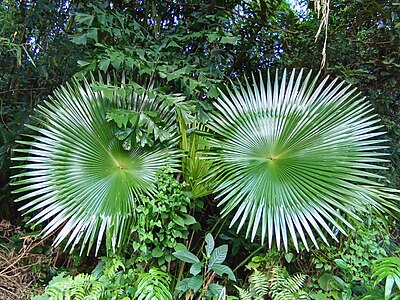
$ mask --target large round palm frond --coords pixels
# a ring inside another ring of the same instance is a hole
[[[314,232],[318,233],[327,244],[325,232],[335,239],[338,230],[346,235],[345,228],[352,227],[347,218],[359,219],[358,214],[370,207],[384,211],[386,206],[391,206],[390,193],[379,182],[383,178],[370,170],[381,169],[383,142],[378,121],[371,113],[372,107],[349,86],[335,80],[328,84],[328,77],[317,86],[318,76],[311,80],[311,73],[302,81],[302,70],[296,78],[294,70],[288,81],[285,69],[280,85],[277,73],[273,84],[269,75],[265,86],[261,77],[259,85],[235,88],[219,98],[215,103],[216,111],[209,126],[217,135],[214,146],[217,151],[213,158],[215,162],[214,167],[220,180],[217,189],[223,216],[235,211],[231,225],[239,221],[239,230],[247,222],[247,236],[251,234],[252,240],[260,232],[262,244],[267,237],[270,247],[274,236],[279,249],[282,242],[287,250],[289,235],[298,251],[299,238],[308,250],[308,238],[318,247]]]
[[[16,185],[24,185],[15,191],[23,194],[17,201],[30,200],[21,208],[25,213],[38,212],[30,222],[46,224],[43,230],[45,236],[59,230],[55,243],[65,240],[72,250],[77,244],[81,244],[81,253],[86,247],[88,252],[96,241],[96,251],[105,235],[107,248],[113,250],[124,244],[130,235],[133,222],[135,222],[134,207],[141,196],[153,194],[156,175],[167,163],[175,167],[179,157],[174,149],[168,146],[138,147],[125,151],[122,144],[115,136],[117,128],[114,122],[106,122],[107,111],[114,109],[137,109],[160,110],[159,115],[165,119],[165,124],[172,124],[173,115],[159,105],[156,100],[139,96],[133,93],[122,99],[115,92],[112,100],[108,100],[102,92],[94,92],[87,81],[83,87],[78,83],[74,82],[57,90],[54,94],[54,99],[37,109],[39,127],[30,127],[38,133],[33,136],[33,142],[21,142],[31,147],[21,151],[25,156],[15,158],[24,162],[19,168],[26,169],[17,176]]]

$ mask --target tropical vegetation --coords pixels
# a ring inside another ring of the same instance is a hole
[[[400,273],[398,229],[399,203],[399,125],[400,21],[399,4],[391,1],[324,0],[310,1],[244,0],[204,1],[118,0],[112,1],[6,1],[0,2],[0,101],[1,232],[0,241],[0,298],[5,299],[307,299],[400,299]]]

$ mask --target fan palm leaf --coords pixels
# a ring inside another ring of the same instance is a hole
[[[282,242],[287,250],[290,236],[296,250],[300,239],[308,250],[309,238],[318,247],[315,232],[327,243],[326,232],[335,240],[337,231],[346,234],[345,227],[353,228],[347,217],[360,220],[358,213],[372,207],[381,211],[391,206],[390,191],[379,183],[384,178],[372,171],[382,169],[384,142],[378,121],[371,113],[372,107],[349,86],[335,80],[329,83],[327,78],[317,85],[318,76],[312,79],[311,72],[303,79],[303,71],[296,77],[294,70],[288,80],[286,69],[279,84],[278,71],[273,83],[269,74],[265,86],[260,73],[260,83],[234,88],[221,96],[215,103],[216,110],[209,125],[216,134],[213,144],[215,151],[211,156],[214,162],[214,169],[219,179],[217,190],[223,216],[235,211],[231,224],[238,223],[238,231],[247,223],[246,237],[251,235],[252,241],[259,232],[262,244],[267,237],[270,247],[274,238],[279,249]]]
[[[14,159],[24,162],[18,167],[24,170],[17,176],[16,185],[23,185],[14,192],[23,193],[16,201],[30,200],[20,209],[27,213],[36,212],[35,216],[29,221],[35,224],[46,223],[42,233],[46,236],[58,231],[55,245],[66,239],[66,247],[71,247],[71,251],[77,244],[81,244],[81,253],[86,247],[88,252],[95,242],[97,252],[104,237],[106,241],[107,249],[114,251],[126,242],[130,235],[132,226],[135,221],[134,208],[142,195],[152,196],[157,173],[167,164],[176,167],[179,157],[173,147],[165,146],[143,147],[138,146],[127,151],[115,136],[117,128],[115,123],[106,121],[107,111],[114,109],[138,109],[158,110],[160,117],[165,118],[165,124],[172,124],[174,115],[153,99],[133,93],[123,98],[114,93],[111,101],[101,92],[95,92],[86,80],[83,86],[75,81],[55,91],[53,99],[37,109],[39,126],[30,126],[36,133],[29,142],[20,141],[30,147],[19,151],[24,154]]]

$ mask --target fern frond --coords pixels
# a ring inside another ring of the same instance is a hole
[[[266,298],[264,297],[270,297],[274,300],[305,300],[309,299],[308,294],[302,290],[306,280],[307,275],[301,274],[289,275],[286,269],[275,265],[270,272],[266,273],[255,269],[248,279],[249,285],[248,289],[245,289],[235,286],[238,291],[239,297],[240,300],[261,300]]]
[[[74,277],[62,273],[51,280],[46,288],[44,294],[41,296],[47,296],[51,299],[56,300],[70,299],[79,300],[97,300],[101,299],[104,294],[105,288],[104,284],[97,280],[96,276],[89,274],[79,274]]]
[[[273,300],[291,300],[308,299],[307,293],[301,290],[304,284],[306,279],[306,275],[302,274],[297,274],[290,276],[285,268],[278,267],[274,267],[271,272],[272,272],[272,276],[270,280],[270,290],[269,294]]]
[[[174,300],[170,291],[170,278],[168,274],[156,268],[151,268],[148,273],[144,273],[140,275],[136,283],[136,292],[134,296],[134,300],[151,300],[155,299],[160,300]]]
[[[239,299],[242,300],[253,300],[253,296],[251,292],[249,290],[243,289],[237,286],[234,287],[238,290]]]
[[[385,257],[378,260],[373,268],[373,272],[372,277],[375,278],[375,285],[384,280],[385,278],[385,295],[392,295],[393,290],[395,283],[398,289],[400,289],[400,257],[391,256],[393,257]]]
[[[264,273],[257,270],[253,270],[255,271],[249,276],[249,282],[251,286],[250,287],[255,291],[255,295],[262,297],[268,295],[269,291],[270,284],[269,280],[270,278]]]
[[[303,287],[306,280],[307,276],[303,274],[297,274],[287,277],[287,281],[285,285],[288,287],[288,291],[289,291],[294,294],[295,293],[297,292]]]

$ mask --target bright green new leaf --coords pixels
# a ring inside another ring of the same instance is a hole
[[[209,232],[205,237],[205,248],[207,256],[210,256],[213,250],[214,250],[215,244],[214,240],[211,234]]]
[[[200,289],[203,283],[203,276],[201,275],[197,275],[192,277],[183,279],[176,285],[176,290],[179,291],[185,292],[191,289],[192,290],[196,291]]]
[[[348,266],[346,262],[344,260],[340,259],[335,259],[334,262],[343,270],[348,270]]]
[[[389,299],[389,297],[392,293],[393,286],[396,284],[398,289],[400,289],[400,258],[396,256],[390,257],[385,257],[377,261],[375,266],[372,268],[373,272],[372,277],[375,278],[375,286],[382,280],[386,279],[384,292],[385,294],[385,299]]]
[[[204,276],[198,275],[195,276],[188,279],[188,287],[193,290],[196,291],[200,289],[203,283],[203,277]]]
[[[142,273],[139,277],[135,284],[136,290],[135,294],[133,298],[139,300],[172,300],[173,297],[170,291],[170,283],[171,279],[169,274],[162,271],[156,268],[152,268],[146,273]]]
[[[176,251],[172,253],[175,257],[185,262],[194,264],[195,263],[199,263],[200,261],[195,255],[188,251]]]
[[[216,264],[212,266],[212,270],[219,276],[221,276],[224,274],[228,275],[228,278],[233,281],[236,281],[235,275],[234,274],[230,268],[228,266],[219,264]]]
[[[222,245],[214,249],[214,251],[212,251],[209,262],[209,266],[211,269],[213,265],[216,264],[220,264],[224,262],[226,258],[228,251],[228,245]]]
[[[190,269],[190,274],[192,274],[194,276],[198,275],[202,270],[203,264],[202,262],[197,262],[193,264]]]

